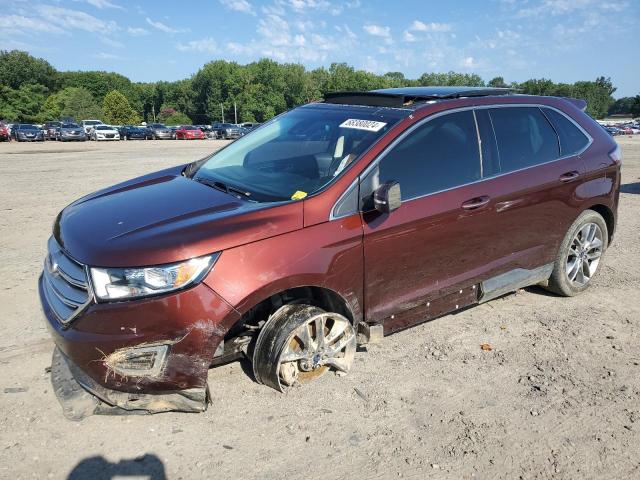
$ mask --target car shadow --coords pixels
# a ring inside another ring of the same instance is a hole
[[[163,462],[155,454],[144,454],[146,455],[132,459],[123,459],[116,463],[112,463],[101,456],[88,457],[79,462],[70,473],[66,480],[82,480],[86,479],[97,480],[111,480],[115,478],[122,478],[133,477],[138,478],[142,477],[152,480],[166,480],[167,478]]]
[[[640,194],[640,182],[633,182],[635,183],[630,183],[621,185],[620,190],[622,193],[639,194]]]

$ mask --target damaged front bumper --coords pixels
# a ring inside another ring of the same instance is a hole
[[[207,373],[217,349],[228,330],[240,317],[234,309],[211,289],[203,284],[173,294],[134,301],[106,303],[91,302],[72,320],[64,324],[58,320],[48,301],[42,276],[39,283],[40,299],[47,325],[56,345],[52,367],[52,380],[56,394],[68,418],[79,419],[92,414],[156,413],[169,411],[202,412],[207,408]]]
[[[194,412],[201,412],[206,409],[208,397],[207,387],[201,387],[169,392],[139,393],[122,392],[106,388],[99,384],[86,374],[56,347],[52,355],[51,378],[54,391],[62,407],[65,417],[71,420],[81,420],[89,415],[100,414],[114,415],[131,414],[158,413],[171,411]]]

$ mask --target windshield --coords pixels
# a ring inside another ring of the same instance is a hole
[[[39,128],[37,126],[29,124],[20,124],[18,129],[23,130],[39,130]]]
[[[61,128],[79,128],[79,126],[77,124],[73,123],[66,123],[61,125]]]
[[[399,109],[322,104],[318,103],[297,108],[266,123],[212,156],[198,169],[192,178],[206,182],[219,182],[229,187],[247,192],[247,199],[264,202],[303,198],[321,189],[335,178],[401,119],[409,115],[410,111]]]
[[[99,125],[94,128],[97,130],[112,130],[112,128],[111,126],[103,125]]]
[[[193,126],[183,126],[182,129],[185,130],[197,130],[197,128]]]

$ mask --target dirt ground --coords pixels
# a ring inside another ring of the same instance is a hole
[[[50,364],[52,347],[41,315],[36,286],[53,220],[59,210],[81,195],[131,177],[198,158],[224,144],[220,141],[57,144],[0,144],[0,325],[0,478],[203,478],[285,479],[488,478],[610,478],[640,478],[640,136],[619,139],[625,155],[618,231],[613,245],[606,254],[601,273],[588,293],[567,300],[532,288],[453,315],[446,316],[386,338],[383,344],[357,354],[353,371],[346,377],[325,376],[313,385],[283,395],[251,381],[240,362],[209,370],[213,405],[203,414],[170,413],[153,416],[92,416],[76,424],[64,418],[45,370]],[[480,350],[484,342],[494,347],[491,351]]]

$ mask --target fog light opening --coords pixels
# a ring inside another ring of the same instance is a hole
[[[149,346],[129,348],[117,350],[104,359],[104,364],[112,371],[123,376],[135,376],[155,377],[159,376],[164,366],[168,350],[168,345],[159,345],[155,346]]]

